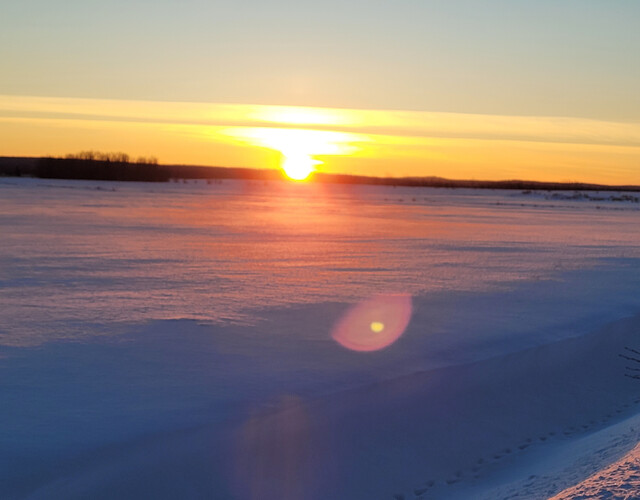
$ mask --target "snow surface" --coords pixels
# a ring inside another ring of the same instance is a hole
[[[640,444],[624,457],[575,486],[570,488],[555,496],[552,500],[585,499],[611,499],[630,500],[638,497],[640,490]]]
[[[0,179],[0,403],[0,498],[21,498],[403,499],[428,498],[476,499],[572,497],[570,488],[582,481],[580,495],[594,489],[592,475],[600,471],[613,479],[608,488],[634,487],[633,459],[640,432],[640,382],[625,376],[630,362],[619,356],[628,347],[640,348],[640,212],[632,198],[596,200],[571,194],[551,199],[536,193],[243,183],[159,185]],[[366,353],[349,351],[331,339],[331,332],[353,306],[388,291],[413,295],[413,315],[405,333],[387,349]]]

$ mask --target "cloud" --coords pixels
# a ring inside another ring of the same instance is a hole
[[[640,123],[613,122],[566,117],[486,115],[414,111],[370,110],[239,104],[113,100],[17,96],[0,96],[0,116],[39,119],[47,118],[146,123],[223,127],[254,127],[299,128],[314,130],[325,130],[365,135],[388,136],[398,139],[404,137],[410,142],[410,138],[440,138],[610,145],[640,147]]]

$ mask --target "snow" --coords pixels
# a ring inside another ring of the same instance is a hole
[[[551,500],[582,499],[600,499],[604,498],[626,500],[636,499],[640,488],[640,445],[638,445],[622,458],[575,486],[570,488],[555,496]]]
[[[631,198],[609,202],[616,210],[602,209],[603,201],[570,195],[550,200],[521,193],[343,186],[321,187],[245,183],[157,185],[4,179],[0,181],[0,302],[0,498],[44,498],[389,499],[473,499],[570,497],[607,488],[612,494],[635,486],[633,469],[640,428],[640,382],[625,376],[625,347],[640,348],[640,244],[637,206]],[[384,294],[411,294],[413,312],[406,330],[387,348],[369,352],[354,352],[333,339],[331,333],[356,311],[377,303]],[[588,479],[598,473],[608,480]]]

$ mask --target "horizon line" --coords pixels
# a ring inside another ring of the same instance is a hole
[[[492,189],[530,189],[553,190],[577,190],[640,191],[640,185],[632,184],[609,184],[584,182],[576,180],[566,181],[544,181],[521,178],[508,178],[496,180],[489,180],[470,178],[451,178],[434,175],[420,176],[406,176],[398,177],[336,173],[315,172],[302,183],[327,183],[416,187]],[[159,163],[155,167],[162,168],[171,168],[198,169],[200,173],[207,169],[220,169],[230,171],[249,171],[257,174],[255,178],[235,177],[227,177],[227,179],[246,180],[278,180],[294,183],[300,183],[286,178],[280,168],[261,168],[246,166],[203,165],[180,163]],[[8,175],[2,173],[3,160],[34,160],[47,159],[74,160],[51,155],[31,156],[8,156],[0,155],[0,177],[24,177],[41,178],[35,175]],[[211,179],[216,177],[174,177],[178,179]],[[259,174],[276,173],[279,176],[266,179]],[[339,179],[352,179],[361,182],[344,182]],[[318,177],[327,179],[327,181],[313,179]],[[104,160],[89,160],[93,162],[101,162]]]

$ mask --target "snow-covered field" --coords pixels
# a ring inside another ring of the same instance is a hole
[[[637,494],[637,445],[640,438],[640,381],[629,377],[640,364],[619,356],[640,347],[640,207],[632,194],[548,195],[542,193],[237,182],[207,183],[130,184],[0,178],[0,498],[165,498],[354,500],[558,498]],[[335,341],[364,325],[371,328],[372,347],[395,323],[403,327],[405,316],[409,324],[389,347],[364,352],[348,349],[360,344]]]

